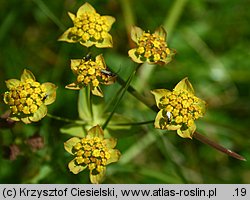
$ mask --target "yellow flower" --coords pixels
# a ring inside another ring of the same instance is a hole
[[[163,27],[159,27],[153,34],[151,34],[142,30],[141,28],[137,27],[132,27],[131,34],[131,38],[137,45],[137,47],[133,49],[129,50],[128,54],[134,62],[138,63],[142,63],[147,62],[150,64],[158,64],[163,65],[169,63],[172,59],[175,53],[176,52],[168,48],[166,41],[166,33]]]
[[[115,21],[115,18],[110,16],[100,16],[96,11],[89,3],[85,3],[80,7],[75,15],[69,12],[68,11],[69,16],[73,22],[74,26],[66,30],[63,34],[59,39],[59,41],[65,41],[71,43],[81,42],[79,43],[87,47],[94,45],[99,48],[108,48],[113,46],[112,37],[108,32],[110,31],[112,25]]]
[[[115,76],[110,72],[106,66],[104,59],[102,55],[98,55],[95,59],[95,60],[83,58],[84,59],[77,59],[71,60],[71,69],[73,72],[77,77],[76,81],[66,86],[66,88],[76,90],[78,90],[85,86],[90,85],[92,93],[95,95],[100,96],[102,97],[103,95],[99,85],[101,84],[108,85],[112,84],[115,80]]]
[[[31,71],[25,69],[22,74],[20,80],[15,79],[11,79],[6,81],[6,86],[10,90],[4,93],[4,100],[5,104],[9,105],[11,112],[10,119],[17,121],[22,121],[27,124],[32,122],[36,122],[42,119],[47,113],[47,109],[46,105],[48,105],[54,102],[56,98],[56,88],[57,88],[54,84],[50,83],[45,83],[41,84],[35,80],[35,76],[33,75]]]
[[[82,138],[74,137],[70,139],[64,143],[64,147],[66,151],[75,156],[73,160],[69,162],[68,166],[71,172],[77,174],[87,168],[90,170],[90,179],[91,183],[97,184],[102,182],[105,176],[106,170],[106,165],[107,165],[113,162],[117,162],[119,160],[120,154],[119,150],[113,148],[116,146],[116,139],[113,138],[105,139],[103,130],[98,125],[88,130],[86,137]]]
[[[151,91],[155,98],[157,106],[160,110],[157,115],[154,124],[156,128],[170,130],[177,130],[178,135],[184,138],[191,138],[196,129],[195,120],[201,117],[205,114],[205,109],[206,103],[202,100],[195,96],[194,90],[191,84],[188,80],[188,78],[185,78],[179,82],[175,87],[172,92],[168,90],[164,89],[156,89]]]

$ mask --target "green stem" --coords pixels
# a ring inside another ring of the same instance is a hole
[[[91,90],[90,86],[88,86],[86,92],[87,92],[86,97],[87,95],[87,103],[90,110],[91,119],[93,120],[93,112],[92,101],[92,97]]]
[[[132,86],[129,86],[128,89],[127,89],[130,94],[131,94],[137,99],[148,107],[152,110],[156,112],[158,112],[158,109],[156,105],[149,99],[147,99],[142,95],[135,90]],[[123,86],[125,86],[126,83],[121,77],[117,76],[117,82]]]
[[[208,138],[201,134],[197,132],[196,131],[193,135],[193,137],[201,142],[210,146],[221,152],[226,154],[232,157],[242,161],[246,161],[246,159],[240,155],[228,149],[223,147],[217,143],[216,143],[212,141]]]
[[[130,126],[133,125],[131,126],[139,125],[150,124],[154,123],[155,120],[150,120],[148,121],[141,122],[127,123],[112,123],[112,125],[119,126]]]
[[[113,109],[105,122],[102,126],[103,131],[107,126],[113,115],[115,111],[123,97],[129,86],[136,72],[136,69],[135,69],[128,79],[123,90],[121,94],[118,98],[118,99],[113,107]]]
[[[33,0],[42,11],[46,16],[47,14],[47,17],[51,19],[62,31],[65,30],[66,27],[61,23],[61,22],[48,7],[42,0]]]
[[[110,108],[112,108],[115,103],[117,97],[120,96],[121,93],[123,89],[123,87],[121,87],[116,93],[116,94],[112,96],[112,97],[107,103],[104,110],[104,113],[107,113]]]
[[[119,161],[120,164],[126,164],[128,163],[134,158],[138,155],[145,149],[150,145],[154,143],[159,136],[160,135],[154,134],[153,134],[150,132],[149,132],[141,138],[136,142],[128,149],[124,152],[120,160]]]
[[[58,116],[57,116],[47,113],[47,117],[52,118],[50,119],[55,119],[56,120],[65,122],[69,123],[73,123],[82,125],[86,124],[86,122],[79,120],[74,120]]]
[[[123,17],[128,36],[131,36],[130,35],[131,29],[131,28],[135,23],[135,21],[133,11],[131,4],[131,1],[129,0],[120,0],[121,6],[123,13],[124,17]],[[132,43],[131,39],[132,38],[128,37],[130,42],[131,43]]]
[[[169,13],[166,17],[166,19],[163,25],[163,27],[167,30],[168,36],[168,38],[170,34],[171,35],[180,17],[183,12],[185,6],[187,2],[187,0],[176,0],[172,6]]]

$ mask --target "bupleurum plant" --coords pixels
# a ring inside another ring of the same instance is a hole
[[[108,70],[105,63],[104,59],[102,55],[97,55],[99,56],[96,56],[95,60],[89,59],[83,58],[85,59],[77,59],[71,60],[71,69],[72,71],[77,77],[75,82],[67,85],[66,88],[76,90],[78,90],[89,85],[91,89],[92,93],[92,94],[103,97],[103,95],[102,91],[100,87],[100,84],[109,85],[115,82],[115,77],[108,73],[104,73]]]
[[[175,87],[172,92],[166,89],[156,89],[151,91],[155,97],[156,103],[160,110],[157,115],[155,121],[155,128],[170,130],[177,130],[178,135],[184,138],[191,138],[196,129],[196,125],[195,125],[194,121],[201,117],[205,114],[205,107],[206,103],[202,100],[195,96],[193,87],[186,77],[178,83]]]
[[[146,32],[141,29],[142,28],[136,27],[132,27],[131,32],[131,38],[137,45],[137,47],[133,49],[129,50],[128,54],[134,62],[138,63],[142,63],[146,62],[150,64],[157,64],[164,65],[170,62],[175,53],[175,51],[170,49],[167,44],[166,41],[166,32],[163,27],[159,27],[152,35],[150,32]]]
[[[72,155],[68,165],[69,171],[76,175],[88,168],[90,182],[95,184],[104,182],[108,169],[109,164],[119,162],[120,156],[122,159],[122,152],[114,147],[119,143],[118,137],[122,140],[120,136],[122,132],[127,134],[133,125],[150,124],[154,123],[154,127],[163,131],[176,131],[179,136],[183,138],[196,139],[211,146],[216,149],[240,160],[245,160],[245,158],[233,152],[210,140],[201,134],[197,132],[195,121],[204,116],[206,108],[206,102],[195,95],[194,89],[187,77],[182,79],[171,91],[167,89],[151,89],[152,96],[150,100],[138,92],[131,85],[132,80],[138,69],[145,64],[165,66],[172,60],[176,52],[167,45],[167,31],[161,26],[152,33],[149,31],[145,31],[136,26],[132,26],[130,34],[131,39],[136,45],[128,51],[128,56],[137,65],[127,80],[123,80],[119,74],[112,72],[105,62],[104,54],[94,48],[109,48],[113,47],[113,40],[110,33],[112,25],[115,21],[114,17],[99,14],[89,3],[84,3],[75,14],[68,12],[69,16],[73,22],[73,27],[68,28],[58,40],[70,43],[79,43],[81,47],[86,48],[87,54],[78,59],[71,59],[70,68],[75,76],[75,80],[64,87],[79,92],[78,107],[79,116],[80,120],[74,120],[52,115],[47,113],[47,105],[52,104],[56,98],[56,85],[48,82],[40,84],[30,70],[25,69],[22,74],[20,80],[12,79],[6,81],[6,85],[8,89],[3,96],[3,100],[9,109],[1,118],[10,127],[14,126],[16,122],[20,121],[26,124],[37,122],[46,116],[50,117],[54,119],[70,123],[63,127],[60,131],[71,136],[64,144],[65,150]],[[136,123],[127,116],[115,112],[127,91],[134,96],[137,100],[145,105],[156,113],[156,117],[152,115],[153,121]],[[39,135],[35,135],[25,140],[23,144],[29,145],[33,152],[44,147],[44,139]],[[116,80],[121,85],[115,94],[112,90],[112,100],[107,100],[99,97],[104,97],[104,91],[100,88],[114,83]],[[17,156],[22,154],[22,149],[19,143],[9,145],[9,151],[11,152],[10,159],[14,160]]]
[[[69,12],[69,16],[73,22],[74,26],[66,30],[63,34],[59,39],[59,41],[65,41],[71,43],[75,43],[79,42],[82,45],[88,47],[94,45],[99,48],[108,48],[113,46],[112,36],[108,33],[110,30],[112,25],[115,21],[115,18],[110,16],[102,16],[96,12],[96,10],[88,3],[86,3],[80,7],[75,15]]]
[[[73,137],[64,143],[64,147],[66,151],[75,156],[75,158],[67,165],[72,173],[77,174],[87,168],[89,169],[90,173],[90,179],[91,183],[95,183],[96,184],[102,182],[105,176],[106,170],[106,166],[111,163],[119,161],[120,154],[119,150],[115,149],[114,148],[117,142],[115,138],[107,138],[109,139],[104,138],[104,133],[102,129],[97,125],[88,131],[85,137],[81,138],[77,137]]]
[[[42,119],[47,113],[47,105],[51,104],[55,101],[56,97],[56,91],[57,87],[52,83],[45,83],[41,84],[36,81],[35,77],[31,71],[25,69],[22,74],[20,80],[15,79],[11,79],[6,81],[6,85],[9,91],[4,92],[4,101],[9,107],[11,111],[10,119],[16,121],[21,121],[27,124],[32,122],[36,122]]]

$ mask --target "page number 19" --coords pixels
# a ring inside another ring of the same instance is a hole
[[[237,188],[235,189],[236,195],[237,196],[246,196],[246,188]]]

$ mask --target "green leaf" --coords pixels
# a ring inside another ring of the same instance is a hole
[[[131,125],[135,123],[135,121],[130,118],[124,116],[116,113],[114,113],[112,118],[104,132],[106,136],[108,134],[112,136],[113,137],[118,138],[132,136],[130,135],[141,133],[142,131],[142,127],[137,125]]]
[[[61,133],[66,134],[73,136],[79,137],[82,138],[86,136],[86,131],[84,127],[84,126],[74,124],[71,124],[63,126],[60,130]]]
[[[138,169],[138,173],[151,180],[152,177],[152,179],[157,181],[157,183],[163,183],[174,184],[183,183],[183,182],[179,176],[178,178],[178,175],[172,171],[168,170],[170,171],[153,170],[152,168],[145,166],[143,166]]]
[[[122,155],[119,161],[120,164],[125,164],[131,162],[132,159],[135,159],[151,145],[156,141],[157,137],[159,137],[159,133],[158,135],[151,132],[146,133],[148,134],[143,135],[140,139],[133,143],[132,143],[130,147],[128,148],[123,152],[122,151]]]
[[[34,177],[32,177],[32,179],[28,181],[28,183],[35,184],[39,183],[42,180],[49,176],[49,175],[52,171],[52,168],[48,165],[42,165],[37,174],[36,172]]]
[[[92,120],[93,118],[92,124],[94,125],[103,124],[104,120],[103,115],[105,107],[105,103],[104,99],[97,96],[95,96],[93,95],[91,99],[92,105],[92,115],[93,113]]]
[[[93,95],[90,92],[90,88],[86,87],[88,88],[82,88],[79,92],[78,105],[78,109],[79,117],[88,123],[89,125],[94,126],[98,124],[102,124],[104,120],[102,118],[104,110],[104,99]]]
[[[119,97],[118,97],[116,102],[115,103],[113,107],[113,109],[103,125],[102,124],[102,129],[104,130],[108,124],[114,114],[116,109],[121,101],[125,93],[130,85],[131,82],[136,72],[136,71],[135,69],[133,73],[132,72],[125,84],[124,86],[123,84],[123,88]]]
[[[78,109],[79,117],[84,120],[87,121],[92,121],[92,108],[90,102],[90,92],[88,87],[86,87],[82,88],[79,92],[78,103]]]

